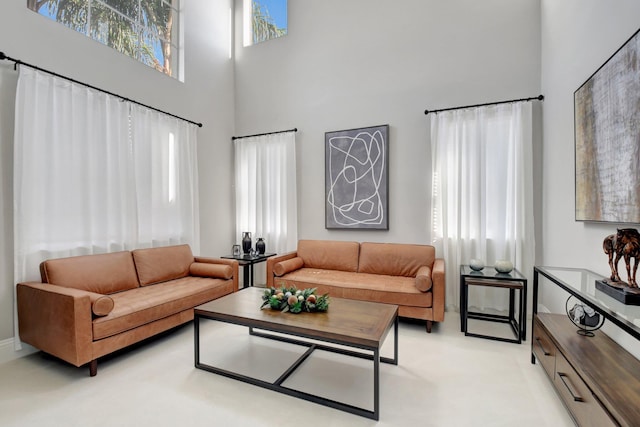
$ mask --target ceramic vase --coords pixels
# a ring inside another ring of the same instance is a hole
[[[265,253],[266,247],[266,245],[263,239],[264,238],[258,238],[256,243],[256,247],[257,253],[261,255]]]
[[[252,246],[251,232],[243,232],[242,243],[243,253],[245,254],[249,254]]]

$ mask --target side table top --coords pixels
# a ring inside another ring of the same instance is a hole
[[[220,257],[226,259],[232,259],[236,260],[240,262],[251,263],[255,263],[263,261],[268,258],[276,255],[276,253],[267,253],[263,254],[259,254],[252,256],[249,254],[245,254],[234,256],[236,255],[226,255]]]
[[[501,273],[497,271],[494,267],[490,266],[485,266],[482,270],[478,271],[471,269],[469,265],[460,265],[460,275],[464,277],[484,278],[488,279],[503,280],[521,280],[526,282],[527,278],[521,274],[518,270],[514,268],[511,272],[507,273]]]

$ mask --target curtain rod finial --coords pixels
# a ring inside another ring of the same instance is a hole
[[[8,57],[3,53],[5,52],[1,52],[0,50],[0,60],[4,60]]]
[[[425,110],[424,113],[426,115],[430,114],[429,113],[429,110]]]
[[[544,96],[542,95],[540,95],[536,98],[541,101],[542,100],[544,100]]]

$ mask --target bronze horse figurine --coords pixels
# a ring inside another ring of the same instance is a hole
[[[636,274],[638,266],[638,261],[640,257],[640,234],[637,229],[628,228],[623,229],[618,229],[616,234],[609,235],[604,239],[603,246],[604,252],[609,256],[609,265],[611,269],[611,275],[610,279],[613,281],[621,281],[618,270],[618,263],[621,257],[624,257],[628,280],[629,287],[638,287],[636,280]],[[631,271],[631,257],[634,260],[633,271]]]

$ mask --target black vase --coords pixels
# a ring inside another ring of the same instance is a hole
[[[244,255],[245,254],[249,254],[251,250],[252,244],[251,233],[249,232],[243,232],[242,245]]]
[[[256,243],[256,249],[259,255],[260,254],[264,254],[266,249],[266,245],[263,239],[264,238],[258,238],[258,239]]]

